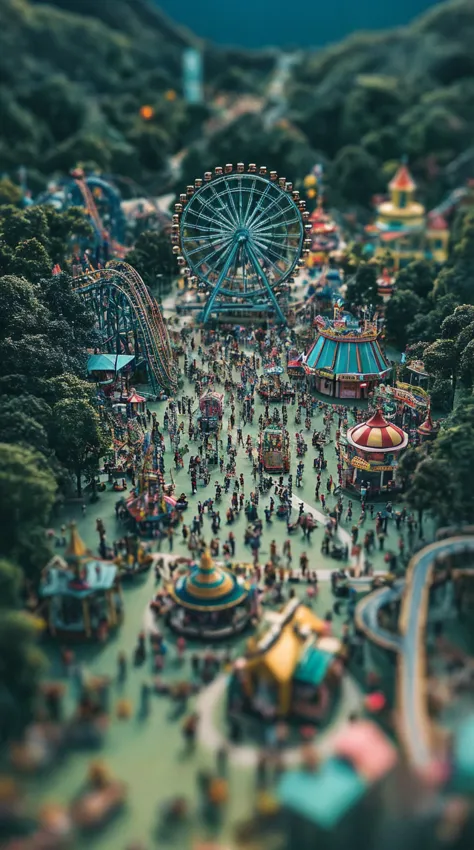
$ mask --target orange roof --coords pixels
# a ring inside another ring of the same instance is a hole
[[[389,188],[392,190],[415,190],[416,185],[406,165],[401,165],[393,178],[389,184]]]

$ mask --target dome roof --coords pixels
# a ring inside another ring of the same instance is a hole
[[[416,431],[422,436],[432,436],[437,432],[437,428],[433,422],[431,415],[431,411],[428,407],[427,415],[425,419],[419,426]]]
[[[394,424],[387,421],[378,409],[375,414],[366,422],[357,425],[348,430],[347,437],[348,443],[358,449],[366,450],[370,452],[378,452],[382,453],[405,448],[408,442],[408,435],[400,428]]]
[[[195,566],[188,575],[179,578],[174,586],[169,591],[175,602],[185,608],[193,610],[208,611],[212,610],[217,611],[237,606],[243,602],[249,593],[231,572],[214,564],[208,550],[204,550],[199,566]]]

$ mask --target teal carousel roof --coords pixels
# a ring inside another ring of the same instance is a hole
[[[367,375],[384,377],[390,370],[390,366],[381,349],[377,333],[373,331],[363,331],[345,330],[337,331],[332,329],[321,331],[308,353],[305,365],[307,370],[331,372],[337,379],[337,375],[351,375],[358,376],[362,381]]]
[[[215,566],[207,549],[202,555],[200,564],[194,567],[189,574],[178,579],[173,587],[169,587],[169,593],[176,603],[186,609],[198,611],[219,611],[235,607],[244,602],[248,595],[248,591],[231,572],[225,569]]]

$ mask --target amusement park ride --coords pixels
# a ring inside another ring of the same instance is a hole
[[[101,348],[112,353],[134,353],[137,359],[146,362],[149,379],[153,392],[157,393],[162,388],[172,393],[177,389],[178,372],[167,329],[164,323],[159,306],[150,295],[140,275],[129,264],[119,261],[111,261],[106,268],[88,272],[74,279],[76,291],[87,300],[97,319],[97,329],[101,338]]]
[[[71,171],[69,176],[57,183],[37,199],[36,204],[50,204],[62,210],[75,206],[83,207],[86,212],[95,231],[95,238],[98,245],[102,245],[106,237],[109,241],[111,253],[118,257],[124,257],[127,250],[124,245],[126,225],[126,221],[121,204],[121,195],[112,183],[100,176],[93,174],[86,175],[82,168],[76,168]]]
[[[273,171],[268,174],[266,168],[250,164],[246,172],[244,163],[238,163],[236,169],[230,164],[205,173],[204,179],[198,178],[181,194],[172,219],[172,241],[178,264],[192,285],[208,295],[201,317],[204,324],[221,313],[229,319],[251,314],[264,318],[273,313],[279,323],[285,323],[284,308],[285,297],[294,278],[293,273],[304,266],[301,257],[309,252],[311,225],[305,202],[290,182]],[[200,309],[202,305],[197,303],[189,309]]]

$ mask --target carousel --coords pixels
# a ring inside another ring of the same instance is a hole
[[[378,383],[391,373],[392,369],[383,352],[380,343],[380,332],[375,322],[366,322],[360,324],[347,314],[334,320],[318,317],[318,335],[304,359],[305,372],[309,376],[312,387],[321,393],[336,398],[347,398],[354,399],[367,398]]]
[[[68,638],[73,639],[94,638],[105,641],[110,631],[121,623],[123,615],[123,607],[118,568],[114,563],[96,558],[86,547],[78,533],[76,526],[72,523],[69,544],[62,559],[56,555],[43,571],[40,584],[39,593],[46,609],[46,617],[50,634],[63,640]]]
[[[163,526],[176,523],[179,519],[178,510],[178,501],[173,497],[174,484],[165,484],[163,473],[157,468],[159,465],[157,451],[150,445],[145,454],[142,469],[137,484],[130,497],[123,501],[123,506],[134,532],[141,535],[154,537],[158,535]]]
[[[356,491],[361,497],[370,499],[378,496],[385,497],[395,491],[395,473],[398,455],[408,445],[408,436],[400,427],[386,420],[379,409],[368,421],[356,425],[348,430],[346,436],[347,452],[344,458],[346,466],[343,475],[343,486],[350,491]]]
[[[284,427],[277,425],[269,425],[260,432],[259,455],[259,459],[262,464],[263,468],[266,472],[289,472],[290,466],[290,459],[289,436],[288,432]]]
[[[161,526],[173,524],[178,521],[178,512],[177,501],[172,494],[172,486],[166,487],[164,481],[162,473],[158,471],[142,474],[140,481],[132,496],[125,501],[125,508],[135,532],[143,536],[155,536]]]
[[[199,565],[194,565],[187,574],[178,578],[175,583],[170,583],[166,590],[172,601],[172,605],[168,612],[168,621],[173,630],[185,636],[205,639],[226,638],[244,631],[254,611],[253,592],[246,585],[244,580],[223,567],[215,565],[208,550],[203,553]]]

